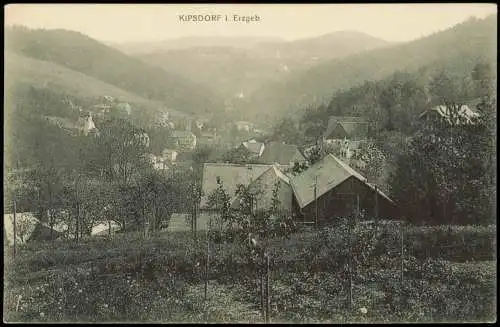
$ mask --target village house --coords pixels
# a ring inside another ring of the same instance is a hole
[[[342,159],[344,159],[348,160],[355,156],[359,151],[360,147],[367,141],[363,140],[349,140],[345,139],[347,140],[342,141],[340,148],[340,155]]]
[[[149,154],[148,157],[150,162],[155,170],[166,170],[170,169],[171,162],[162,156],[157,156],[153,154]]]
[[[292,209],[293,190],[290,185],[289,177],[284,174],[277,165],[270,165],[272,166],[268,169],[255,180],[249,184],[248,188],[251,193],[256,195],[254,200],[256,208],[263,208],[268,209],[272,207],[273,193],[277,189],[277,199],[279,202],[279,210],[283,213],[291,213]],[[234,204],[234,208],[238,209],[239,205],[238,200]]]
[[[206,132],[201,132],[197,142],[198,143],[201,145],[213,145],[218,143],[219,139],[218,135],[217,135],[216,131],[204,131]]]
[[[171,149],[165,149],[162,151],[162,155],[163,159],[171,163],[175,162],[177,158],[178,154],[179,153],[175,150]]]
[[[265,147],[264,143],[256,141],[255,139],[250,139],[252,140],[242,142],[239,148],[242,150],[248,151],[251,157],[260,157],[264,151]]]
[[[171,121],[171,116],[169,112],[162,112],[160,111],[157,116],[156,119],[157,124],[159,127],[171,129],[175,129],[175,125],[173,121]]]
[[[98,135],[99,133],[98,129],[97,129],[93,120],[92,113],[90,111],[85,114],[82,113],[84,112],[80,112],[80,115],[77,123],[78,127],[83,135],[87,136],[90,135]]]
[[[361,140],[367,138],[368,130],[368,123],[365,119],[361,117],[341,116],[330,116],[327,127],[323,135],[323,140],[327,143],[337,143],[342,141],[346,139],[349,140]]]
[[[248,132],[252,131],[254,125],[253,124],[253,123],[245,121],[237,121],[235,124],[236,127],[238,131],[241,131]]]
[[[305,221],[316,221],[320,224],[335,223],[341,217],[350,217],[359,207],[359,211],[370,217],[377,217],[383,219],[391,219],[397,216],[397,205],[375,185],[368,183],[366,179],[353,169],[333,155],[329,154],[321,160],[299,175],[291,177],[290,184],[294,192],[293,211]]]
[[[361,145],[367,141],[368,133],[368,123],[363,117],[337,116],[330,116],[327,128],[323,134],[321,146],[329,149],[329,151],[334,153],[343,159],[347,161],[356,155]]]
[[[127,113],[127,115],[131,115],[132,108],[131,107],[129,103],[125,102],[121,102],[117,104],[117,109],[122,110],[122,111]]]
[[[479,113],[473,110],[467,105],[463,105],[458,108],[458,107],[454,110],[444,105],[440,105],[425,111],[419,116],[419,120],[424,121],[434,120],[435,121],[445,122],[448,124],[473,124],[476,119],[480,117]]]
[[[197,138],[192,132],[188,131],[184,131],[176,130],[169,136],[167,140],[167,144],[169,149],[194,150],[197,144]]]
[[[260,156],[260,162],[264,164],[278,164],[284,166],[293,166],[295,162],[302,163],[308,162],[307,160],[301,152],[296,145],[286,144],[282,142],[268,142],[265,146]]]
[[[217,180],[221,181],[224,189],[231,198],[231,205],[233,209],[238,209],[240,205],[240,199],[236,194],[237,186],[241,184],[251,190],[255,195],[254,203],[255,209],[270,209],[273,194],[273,190],[278,186],[278,196],[282,210],[291,211],[292,207],[292,190],[290,186],[288,177],[281,171],[282,167],[276,165],[242,164],[205,163],[203,168],[202,187],[203,195],[201,199],[200,208],[203,210],[209,210],[209,197],[218,187]]]
[[[94,109],[98,112],[97,113],[98,118],[103,119],[110,113],[111,109],[111,104],[96,104],[98,105],[94,105]]]

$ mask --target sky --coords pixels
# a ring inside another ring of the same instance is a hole
[[[463,21],[472,16],[482,18],[497,12],[496,4],[428,4],[248,4],[244,5],[214,4],[162,4],[151,5],[137,4],[11,4],[5,7],[5,25],[24,25],[28,27],[52,29],[58,28],[78,31],[91,37],[106,42],[121,43],[147,41],[156,41],[189,36],[263,36],[278,37],[289,40],[311,37],[344,30],[355,30],[390,41],[399,42],[410,41],[446,29]],[[196,22],[180,21],[179,15],[197,15],[212,14],[233,17],[233,15],[250,16],[259,15],[259,21],[249,22],[228,22],[224,21]]]

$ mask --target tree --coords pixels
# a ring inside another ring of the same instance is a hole
[[[492,130],[490,125],[491,117],[486,112],[495,112],[492,108],[496,108],[496,100],[488,101],[490,108],[482,111],[483,116],[479,119],[474,120],[470,123],[458,113],[460,107],[461,99],[454,99],[454,91],[448,86],[453,85],[453,81],[447,85],[435,84],[435,90],[440,90],[441,94],[435,92],[447,106],[453,119],[449,121],[431,121],[422,123],[418,131],[398,157],[396,164],[396,170],[392,177],[392,195],[407,207],[412,219],[420,221],[429,221],[435,223],[487,223],[492,221],[492,199],[491,194],[496,191],[491,181],[494,162],[492,155],[494,151]],[[449,80],[441,75],[439,80]]]
[[[174,192],[172,185],[165,176],[160,173],[152,171],[144,176],[143,184],[144,184],[146,214],[149,214],[148,218],[144,217],[150,224],[150,228],[154,233],[162,226],[167,226],[171,216],[174,211],[174,204],[171,200],[171,196]]]
[[[485,97],[490,95],[494,93],[495,78],[493,69],[489,63],[480,62],[475,65],[471,74],[471,77],[474,82],[475,89],[475,93],[476,97]]]
[[[452,105],[460,102],[459,86],[457,81],[451,78],[445,70],[440,70],[437,74],[433,76],[429,84],[429,91],[431,95],[431,101],[433,105],[444,105],[448,107]]]
[[[324,118],[327,114],[327,108],[324,104],[315,109],[310,107],[306,109],[306,110],[300,121],[300,129],[304,131],[304,136],[306,137],[306,141],[312,141],[321,138],[327,126],[328,120]]]
[[[377,183],[382,175],[384,167],[386,163],[386,159],[384,153],[379,149],[371,142],[362,144],[355,158],[364,162],[364,163],[360,168],[360,173],[367,178],[369,182],[373,183]]]
[[[237,164],[242,164],[259,163],[259,159],[249,151],[243,146],[242,145],[237,148],[232,149],[222,155],[222,160],[225,162]]]
[[[322,146],[318,144],[316,144],[316,145],[312,147],[309,153],[308,160],[310,165],[312,165],[319,161],[324,157],[325,153],[325,152]]]
[[[219,214],[219,223],[222,230],[224,224],[228,222],[232,221],[233,215],[232,217],[232,212],[230,200],[231,198],[224,188],[222,179],[218,177],[217,180],[217,186],[216,190],[208,196],[208,207],[211,209],[215,209]]]
[[[53,233],[53,229],[59,217],[60,212],[64,205],[64,196],[65,196],[63,180],[64,176],[64,171],[53,167],[48,167],[40,166],[30,172],[33,188],[37,190],[37,203],[37,217],[43,222],[47,222],[51,229],[51,234]]]
[[[301,145],[304,140],[302,131],[293,120],[289,118],[285,118],[276,126],[269,140],[276,141],[282,141],[291,144]]]
[[[127,121],[115,118],[113,118],[104,122],[100,131],[100,135],[97,139],[95,150],[90,158],[96,162],[96,166],[104,171],[109,180],[118,179],[127,184],[134,175],[142,168],[147,166],[146,152],[147,146],[140,137],[145,131],[135,127]]]

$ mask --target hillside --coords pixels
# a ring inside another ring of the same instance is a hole
[[[123,101],[142,104],[152,106],[158,106],[161,104],[157,101],[151,101],[131,93],[112,85],[77,71],[49,62],[30,58],[10,52],[5,52],[5,84],[6,90],[19,85],[28,86],[32,86],[36,88],[45,88],[63,91],[76,96],[81,97],[98,98],[107,95],[117,98]]]
[[[374,81],[384,78],[398,71],[415,71],[424,65],[433,68],[444,68],[460,76],[468,74],[477,61],[486,61],[495,64],[496,54],[496,15],[481,20],[471,19],[452,28],[415,41],[356,54],[342,59],[331,60],[313,67],[304,72],[293,74],[284,81],[267,83],[246,100],[239,110],[250,119],[263,119],[276,118],[285,114],[294,113],[306,106],[329,102],[332,96],[336,90],[345,89],[361,84],[368,80]]]
[[[246,97],[261,86],[269,82],[281,80],[292,74],[314,66],[326,60],[346,56],[366,50],[387,46],[389,42],[358,32],[341,31],[317,37],[290,41],[268,39],[252,38],[245,42],[246,38],[193,38],[179,39],[176,44],[160,43],[156,46],[164,50],[140,53],[136,56],[147,63],[156,65],[166,70],[200,82],[227,98],[240,99]]]
[[[192,48],[142,54],[138,56],[141,60],[158,66],[167,71],[171,71],[188,78],[195,79],[227,98],[242,96],[246,96],[265,82],[283,77],[288,73],[276,58],[259,58],[253,50],[230,47],[197,47]]]
[[[170,39],[162,41],[129,42],[125,43],[110,43],[109,45],[118,49],[128,54],[142,54],[154,52],[158,52],[191,48],[196,47],[226,47],[249,48],[262,43],[268,43],[285,42],[282,39],[273,37],[182,37],[180,38]]]
[[[173,108],[180,111],[193,113],[217,111],[222,108],[222,100],[204,87],[192,81],[149,65],[139,60],[77,32],[62,30],[34,30],[22,27],[13,27],[6,30],[5,37],[6,41],[5,46],[7,50],[31,58],[51,62],[82,73],[127,91],[148,99],[161,101]]]

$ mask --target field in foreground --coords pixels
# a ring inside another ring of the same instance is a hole
[[[151,322],[261,322],[259,288],[256,265],[249,261],[245,246],[237,244],[212,245],[207,299],[205,303],[203,275],[206,255],[206,243],[201,234],[196,243],[189,233],[169,232],[144,240],[139,235],[126,234],[112,240],[96,239],[83,241],[79,245],[69,241],[29,244],[19,250],[15,261],[8,253],[5,257],[4,319],[8,322],[71,322],[132,321]],[[454,233],[430,232],[409,234],[405,249],[403,280],[401,280],[401,258],[389,235],[384,236],[383,246],[355,266],[352,289],[352,306],[348,305],[348,279],[342,264],[342,251],[337,243],[325,248],[317,245],[330,241],[325,233],[297,233],[287,240],[275,239],[271,245],[274,258],[271,268],[271,322],[381,322],[410,321],[419,322],[444,321],[496,321],[496,262],[484,255],[481,261],[456,260],[444,251],[419,251],[419,238],[429,234],[439,243],[466,236],[470,231],[462,233],[459,227]],[[475,243],[465,239],[464,245],[463,257],[488,247],[484,240],[494,241],[494,232],[482,231],[490,235]],[[328,231],[332,241],[336,237],[335,232]]]

